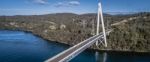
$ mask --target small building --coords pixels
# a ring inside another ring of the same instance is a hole
[[[66,25],[62,24],[60,25],[60,29],[65,29],[66,27]]]

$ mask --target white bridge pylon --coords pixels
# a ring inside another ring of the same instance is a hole
[[[99,35],[99,31],[100,21],[101,18],[101,22],[103,34],[103,41],[104,39],[103,44],[106,48],[107,47],[107,43],[106,36],[105,27],[103,17],[102,7],[101,2],[98,3],[98,7],[97,20],[97,28],[96,35]],[[99,42],[102,43],[100,42],[102,41],[97,41],[96,44],[97,48],[99,46]]]

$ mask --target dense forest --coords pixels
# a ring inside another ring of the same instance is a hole
[[[25,15],[7,16],[0,16],[0,29],[13,30],[20,30],[32,32],[32,33],[41,37],[48,40],[55,41],[62,43],[68,44],[70,45],[74,45],[94,35],[96,30],[96,23],[97,17],[96,13],[81,14],[65,13],[54,13],[56,14],[37,15]],[[106,48],[105,49],[102,45],[100,49],[101,50],[106,50],[132,51],[136,51],[140,52],[144,51],[145,52],[150,51],[150,13],[148,12],[140,12],[142,13],[128,14],[120,14],[116,15],[104,14],[104,18],[106,27],[106,29],[113,29],[113,32],[109,33],[111,34],[107,36],[108,40],[108,47]],[[96,48],[97,49],[94,45],[92,48]]]

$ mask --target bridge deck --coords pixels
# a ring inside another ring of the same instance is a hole
[[[69,48],[70,49],[68,49],[53,57],[45,61],[46,62],[67,62],[73,58],[77,55],[79,54],[87,48],[94,44],[98,39],[103,37],[102,33],[98,34],[100,35],[95,35],[95,36],[88,38],[90,39],[85,40],[82,42],[81,42],[74,46]],[[108,32],[107,31],[107,33],[108,33]]]

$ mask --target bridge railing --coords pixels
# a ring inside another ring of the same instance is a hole
[[[66,53],[70,54],[68,52],[69,51],[75,49],[75,51],[78,47],[79,48],[92,39],[98,36],[99,35],[94,35],[96,36],[90,37],[90,38],[85,40],[82,42],[81,42],[74,46],[66,50],[55,56],[50,59],[45,61],[46,62],[53,62],[53,60],[59,59],[57,58],[62,59],[60,58],[59,57],[65,54]],[[71,55],[72,52],[70,52]],[[73,57],[72,56],[72,58],[73,58]]]

